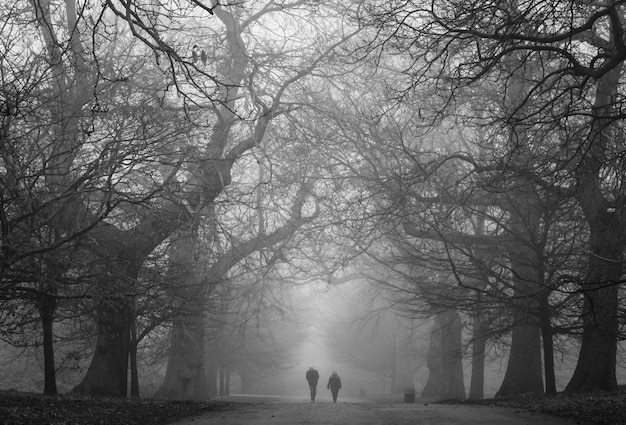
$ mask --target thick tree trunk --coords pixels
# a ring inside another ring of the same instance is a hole
[[[439,399],[443,393],[444,383],[443,365],[441,361],[441,353],[442,349],[441,345],[442,333],[441,326],[436,318],[432,327],[427,357],[427,367],[429,372],[427,381],[421,393],[422,398],[431,399]]]
[[[500,388],[496,394],[496,397],[502,397],[527,393],[543,393],[543,387],[540,336],[539,328],[532,319],[520,317],[512,332],[511,349],[507,368],[503,382]]]
[[[600,226],[598,222],[592,227],[591,246],[592,252],[589,259],[589,271],[583,287],[584,302],[583,319],[583,333],[578,361],[573,375],[565,390],[569,392],[617,391],[616,368],[617,338],[618,332],[618,284],[622,275],[622,270],[624,243],[621,239],[615,237],[618,226],[624,226],[620,223],[610,223],[618,219],[604,221],[607,226]]]
[[[407,353],[399,352],[396,358],[396,365],[393,372],[392,393],[402,393],[405,389],[415,387],[413,369],[410,358]]]
[[[136,325],[134,319],[131,328],[131,333],[130,344],[129,357],[130,367],[131,383],[130,396],[136,398],[140,397],[139,382],[137,359],[137,349],[138,345]]]
[[[459,316],[456,311],[449,310],[443,314],[440,320],[443,329],[442,346],[442,360],[444,373],[446,377],[445,396],[452,399],[461,400],[465,399],[465,391],[462,360],[462,324]]]
[[[208,362],[206,366],[207,393],[209,397],[217,396],[218,394],[217,382],[218,374],[218,368],[216,364],[212,362]],[[243,389],[247,388],[244,380],[245,376],[242,376],[242,393],[248,393],[250,392]]]
[[[472,364],[471,379],[469,395],[468,399],[484,399],[484,386],[485,354],[487,338],[486,326],[483,318],[480,312],[476,312],[472,318],[473,329],[472,344]]]
[[[511,211],[516,211],[511,216],[511,227],[516,237],[507,246],[507,253],[511,264],[513,292],[513,296],[511,300],[513,320],[511,338],[511,348],[505,376],[496,397],[500,397],[530,393],[544,393],[541,351],[541,338],[539,320],[539,296],[543,281],[543,270],[539,249],[534,242],[538,239],[537,235],[540,224],[540,201],[533,196],[534,192],[529,188],[528,193],[521,192],[517,197],[511,200]]]
[[[159,396],[168,398],[181,399],[205,399],[209,397],[204,363],[205,359],[205,300],[206,288],[199,277],[198,264],[197,229],[195,225],[191,224],[180,230],[172,240],[169,251],[170,266],[168,271],[169,279],[172,283],[173,304],[178,310],[178,315],[174,320],[171,334],[170,349],[166,374],[165,378],[158,392]]]
[[[422,397],[440,399],[465,399],[465,393],[462,362],[462,326],[457,311],[450,310],[437,315],[432,331],[427,363],[429,370],[429,377],[422,393]]]
[[[578,362],[573,375],[566,388],[565,392],[615,391],[617,387],[615,372],[618,328],[618,284],[621,280],[626,242],[626,205],[619,192],[620,188],[606,196],[608,189],[603,185],[606,162],[615,160],[609,152],[614,142],[611,138],[619,138],[618,130],[613,131],[615,108],[615,98],[618,94],[622,69],[621,65],[604,74],[598,82],[592,116],[596,117],[592,123],[587,144],[580,149],[583,156],[577,170],[578,189],[576,194],[589,226],[589,247],[588,270],[581,287],[584,298],[584,308],[582,314],[583,332]]]
[[[587,294],[585,302],[585,311],[583,319],[583,336],[577,365],[573,375],[565,390],[567,392],[617,391],[616,369],[617,325],[617,286],[596,291],[593,295]]]
[[[243,394],[251,394],[252,392],[254,381],[252,378],[251,374],[246,372],[240,372],[241,386],[241,390],[239,391]]]
[[[165,378],[157,394],[160,397],[176,399],[205,399],[209,398],[209,392],[204,365],[203,341],[204,337],[203,322],[201,327],[186,320],[177,320],[173,325],[170,350]]]
[[[414,388],[414,369],[412,342],[412,335],[408,328],[398,323],[395,330],[396,336],[396,346],[395,361],[393,365],[392,378],[392,393],[401,393],[408,388]]]
[[[541,282],[539,274],[541,273],[536,263],[532,261],[532,253],[530,249],[525,249],[518,245],[510,254],[513,271],[516,275],[513,279],[514,289],[513,323],[511,337],[511,346],[506,373],[500,388],[496,393],[496,397],[502,397],[530,393],[544,393],[541,351],[541,336],[537,316],[539,311],[537,295],[537,283]]]
[[[54,337],[53,333],[54,319],[57,301],[56,296],[45,293],[40,297],[39,310],[42,324],[43,338],[44,370],[44,394],[52,395],[57,394],[56,377],[56,369],[54,355]]]
[[[95,308],[95,318],[98,328],[96,347],[90,365],[82,382],[75,387],[72,392],[95,396],[126,397],[128,393],[128,384],[130,337],[134,309],[132,304],[133,300],[131,296],[143,259],[138,246],[135,251],[109,248],[106,252],[114,251],[117,255],[101,263],[99,273],[99,281],[93,285],[98,291],[99,300]]]
[[[113,299],[102,302],[97,308],[98,333],[96,347],[87,373],[80,384],[75,387],[72,392],[81,393],[96,396],[126,397],[127,393],[129,347],[131,314],[131,309],[126,299]]]

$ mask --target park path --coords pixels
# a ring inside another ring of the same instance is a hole
[[[335,404],[327,400],[323,400],[313,403],[303,399],[291,398],[272,398],[228,397],[221,400],[234,402],[226,409],[214,412],[209,412],[202,416],[176,422],[175,425],[298,425],[302,424],[331,425],[497,425],[566,425],[574,422],[551,416],[526,411],[518,409],[482,406],[415,403],[411,404],[399,403],[378,403],[355,400],[342,400]]]

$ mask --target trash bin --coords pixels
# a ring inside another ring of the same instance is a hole
[[[407,403],[414,403],[415,401],[415,389],[413,388],[409,388],[404,390],[404,402]]]

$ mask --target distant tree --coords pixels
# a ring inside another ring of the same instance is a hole
[[[437,315],[433,324],[428,353],[427,364],[429,371],[428,379],[422,392],[422,398],[453,399],[461,400],[465,399],[465,389],[463,377],[462,352],[462,343],[461,339],[462,325],[458,313],[448,310]]]
[[[223,284],[221,291],[225,291],[227,295],[220,295],[218,301],[223,307],[210,316],[209,341],[213,352],[209,366],[215,369],[228,372],[219,389],[225,391],[233,374],[240,375],[242,393],[250,393],[254,391],[254,387],[266,380],[271,379],[298,362],[296,352],[306,336],[303,328],[296,318],[289,297],[289,288],[282,288],[279,282],[273,282],[271,271],[266,277],[256,278],[254,273],[247,272],[242,275],[234,274],[234,278]]]
[[[414,384],[414,376],[416,360],[415,336],[412,327],[412,321],[397,314],[392,308],[384,292],[379,287],[368,281],[366,275],[356,274],[336,278],[331,281],[331,285],[341,285],[331,291],[337,294],[332,302],[321,310],[327,318],[323,323],[325,343],[333,357],[339,362],[361,371],[379,376],[382,388],[389,382],[388,392],[396,394],[400,393],[406,388],[412,388]]]

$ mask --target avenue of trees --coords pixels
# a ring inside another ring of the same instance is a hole
[[[626,5],[621,1],[375,1],[162,1],[10,0],[0,15],[0,338],[13,346],[40,349],[45,393],[57,393],[57,372],[71,355],[89,359],[73,392],[97,396],[140,396],[141,360],[164,364],[165,375],[156,395],[174,398],[203,398],[228,391],[231,372],[240,376],[242,388],[292,362],[291,354],[306,337],[293,322],[292,290],[311,282],[367,281],[371,302],[354,310],[367,319],[334,330],[335,355],[392,380],[392,391],[401,391],[412,362],[411,323],[430,321],[432,332],[425,360],[430,372],[423,395],[464,399],[463,353],[472,366],[468,397],[483,398],[485,356],[490,346],[506,352],[509,361],[497,396],[556,391],[557,350],[578,350],[576,367],[564,389],[568,392],[616,391],[618,342],[623,338],[623,294],[626,215],[623,66],[625,58]]]

